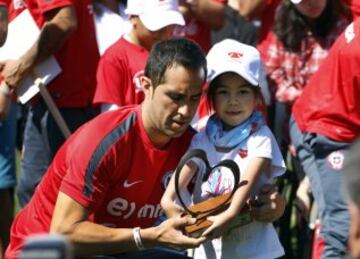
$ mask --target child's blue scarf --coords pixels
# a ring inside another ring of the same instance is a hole
[[[223,127],[223,123],[215,114],[210,117],[207,123],[206,132],[209,138],[214,145],[218,148],[228,148],[232,149],[246,139],[254,132],[258,129],[265,124],[264,118],[260,112],[256,111],[251,114],[249,118],[238,126],[228,131],[224,131]]]

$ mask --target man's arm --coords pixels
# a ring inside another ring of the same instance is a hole
[[[255,18],[260,16],[266,5],[267,0],[239,0],[239,13],[243,18],[247,20],[251,20]]]
[[[111,228],[88,221],[87,222],[88,213],[87,209],[82,206],[64,193],[60,192],[56,203],[49,232],[62,234],[66,236],[74,245],[76,255],[114,254],[137,250],[134,240],[132,229],[128,228]],[[160,245],[183,249],[196,247],[206,240],[203,238],[194,239],[183,235],[180,229],[187,224],[195,223],[194,220],[188,217],[182,218],[174,218],[167,220],[158,226],[140,230],[140,235],[145,248],[148,248]]]
[[[44,25],[36,42],[23,56],[16,60],[9,60],[0,65],[2,68],[2,75],[6,83],[12,88],[16,88],[24,77],[34,68],[34,66],[43,61],[50,56],[56,53],[56,51],[60,49],[66,41],[71,33],[77,28],[77,21],[74,7],[70,6],[66,6],[49,12],[46,15],[47,22]]]
[[[218,2],[214,0],[184,0],[180,2],[180,9],[185,17],[189,15],[206,24],[213,30],[220,30],[224,24],[225,14],[225,4]]]

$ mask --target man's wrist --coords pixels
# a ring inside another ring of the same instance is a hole
[[[159,245],[158,240],[157,242],[158,232],[158,227],[153,227],[149,228],[142,228],[140,229],[140,233],[144,247],[146,248],[150,248]]]
[[[132,234],[133,232],[133,237],[135,244],[138,249],[139,250],[143,250],[145,249],[142,239],[140,231],[140,227],[135,227],[134,229],[133,227]]]

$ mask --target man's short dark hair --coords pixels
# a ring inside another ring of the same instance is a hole
[[[164,82],[165,80],[164,76],[167,69],[171,68],[172,66],[179,65],[191,70],[195,71],[203,69],[204,73],[204,82],[207,75],[207,68],[206,58],[204,53],[198,45],[192,41],[188,40],[184,38],[177,38],[175,39],[161,41],[154,45],[150,53],[145,69],[145,76],[151,79],[152,83],[154,87]]]
[[[345,185],[345,190],[350,197],[349,197],[356,205],[360,210],[360,138],[358,138],[353,144],[350,148],[347,154],[345,161],[344,169]]]

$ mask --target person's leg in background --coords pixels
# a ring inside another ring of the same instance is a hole
[[[45,104],[46,103],[40,102],[30,107],[24,133],[23,156],[21,166],[21,175],[19,181],[19,186],[17,192],[21,206],[25,206],[31,198],[37,185],[46,171],[51,161],[60,147],[64,143],[65,139],[58,126]],[[86,107],[84,108],[63,108],[59,109],[71,132],[73,132],[80,126],[95,116],[96,114],[92,107]]]
[[[319,209],[321,225],[319,237],[324,243],[324,249],[318,253],[320,258],[343,258],[346,254],[349,218],[347,205],[340,189],[343,179],[341,172],[346,151],[348,147],[348,143],[341,143],[333,141],[321,135],[307,133],[303,134],[300,132],[295,122],[292,120],[290,123],[290,128],[291,138],[296,148],[297,155],[302,164],[304,170],[309,178],[314,197]]]
[[[321,220],[321,224],[319,236],[324,239],[324,250],[322,254],[322,258],[343,258],[347,251],[347,246],[350,215],[349,217],[348,205],[341,189],[343,182],[343,163],[350,143],[345,143],[337,142],[320,135],[318,135],[316,141],[315,155],[320,181],[322,194],[324,201],[324,210],[320,212]]]
[[[0,121],[0,206],[0,240],[2,247],[1,257],[3,252],[4,253],[9,242],[10,228],[13,219],[14,213],[14,190],[16,183],[16,167],[15,163],[16,133],[16,103],[12,103],[7,119],[4,121]]]
[[[23,207],[29,202],[38,183],[45,172],[51,160],[50,155],[50,151],[48,143],[44,140],[43,135],[44,130],[42,126],[45,120],[47,110],[43,103],[38,103],[29,107],[24,133],[21,166],[21,173],[18,184],[17,193],[20,205]]]

